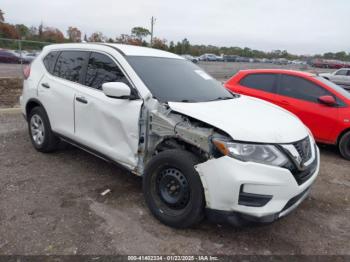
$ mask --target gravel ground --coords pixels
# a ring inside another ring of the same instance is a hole
[[[342,160],[334,148],[321,146],[321,171],[310,195],[299,208],[288,216],[270,225],[239,228],[213,224],[205,221],[195,228],[184,230],[176,230],[163,225],[153,218],[145,205],[141,190],[142,179],[132,175],[91,155],[73,147],[65,147],[52,154],[42,154],[33,149],[28,136],[25,122],[19,113],[0,113],[0,254],[25,254],[29,255],[44,254],[193,254],[344,254],[350,255],[350,179],[349,174],[350,162]],[[111,188],[111,193],[101,197],[101,192]]]

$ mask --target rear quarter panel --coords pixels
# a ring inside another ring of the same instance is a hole
[[[45,70],[42,60],[42,54],[40,54],[31,64],[26,66],[30,66],[30,75],[28,79],[24,79],[23,82],[23,87],[21,99],[21,107],[23,114],[27,115],[26,114],[25,108],[29,100],[33,98],[38,98],[38,85],[42,77],[44,76]]]

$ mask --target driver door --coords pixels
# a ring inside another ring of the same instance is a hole
[[[279,77],[276,99],[276,104],[284,108],[298,116],[303,123],[310,129],[317,141],[329,142],[332,132],[338,123],[338,108],[335,106],[330,106],[322,104],[318,101],[318,97],[326,95],[333,95],[325,89],[315,83],[301,77],[283,74]]]
[[[122,71],[112,57],[98,52],[92,52],[89,58],[84,81],[84,85],[79,86],[78,90],[75,95],[74,103],[75,125],[75,140],[88,147],[92,151],[96,151],[101,154],[130,168],[136,167],[137,161],[137,154],[139,138],[139,117],[142,104],[142,100],[135,100],[112,98],[106,96],[102,90],[102,84],[108,82],[124,82],[130,86],[129,82]]]

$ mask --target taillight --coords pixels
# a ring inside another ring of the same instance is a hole
[[[31,67],[30,69],[30,64],[24,66],[23,71],[24,79],[28,79],[30,75]]]

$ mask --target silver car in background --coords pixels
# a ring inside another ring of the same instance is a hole
[[[344,87],[345,89],[350,90],[350,68],[343,68],[331,73],[324,73],[318,74],[321,76],[335,83]]]

